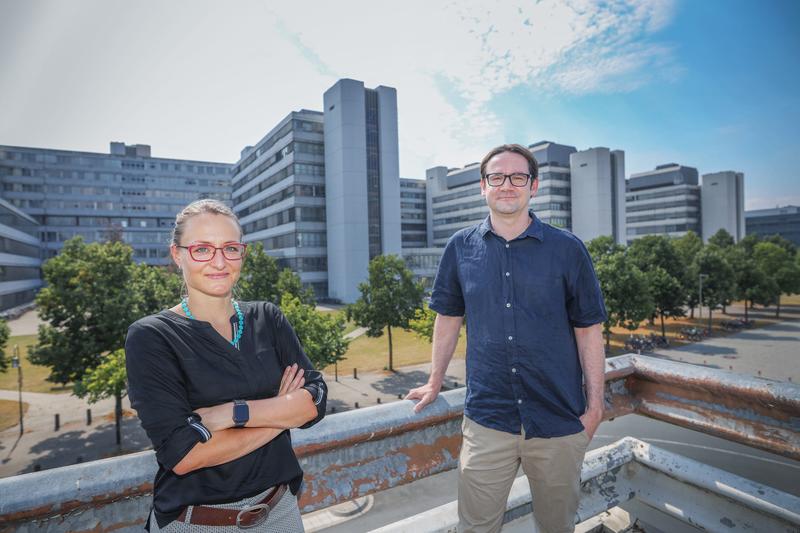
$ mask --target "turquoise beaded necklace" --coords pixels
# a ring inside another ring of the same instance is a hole
[[[232,304],[237,315],[238,323],[238,327],[233,340],[229,341],[231,345],[236,346],[241,338],[244,327],[244,318],[238,303],[234,300],[232,300]],[[182,309],[187,317],[192,320],[196,320],[191,312],[188,305],[188,298],[183,298],[181,302]]]

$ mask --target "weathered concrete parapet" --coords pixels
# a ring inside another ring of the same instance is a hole
[[[744,531],[795,532],[800,528],[800,498],[664,450],[627,436],[615,443],[588,452],[583,464],[581,478],[581,498],[575,521],[581,523],[630,500],[635,500],[703,531]],[[458,522],[457,501],[449,503],[376,530],[371,533],[401,533],[411,531],[431,533],[448,533],[454,531]],[[513,483],[506,507],[505,523],[530,514],[534,505],[527,481],[523,476]]]
[[[310,430],[292,430],[292,439],[305,473],[305,488],[299,504],[305,513],[415,480],[456,466],[461,437],[460,428],[465,392],[464,388],[444,393],[420,414],[413,413],[413,402],[403,401],[331,415]],[[648,357],[629,355],[606,360],[606,418],[638,413],[774,452],[795,459],[800,459],[800,386]],[[152,451],[2,479],[0,479],[0,531],[138,531],[148,512],[156,464]]]

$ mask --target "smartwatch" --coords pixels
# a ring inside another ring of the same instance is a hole
[[[249,420],[249,408],[247,402],[244,400],[233,400],[233,415],[234,427],[239,428],[244,427]]]

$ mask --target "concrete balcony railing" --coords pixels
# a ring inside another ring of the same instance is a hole
[[[421,414],[413,414],[412,402],[404,401],[331,415],[310,430],[293,431],[292,439],[305,473],[305,486],[300,503],[302,512],[317,510],[456,467],[461,438],[460,429],[465,391],[458,389],[444,393]],[[606,418],[637,413],[796,459],[800,459],[800,386],[642,356],[628,355],[606,360]],[[611,445],[589,452],[583,466],[583,493],[578,518],[583,521],[633,498],[693,525],[710,530],[754,527],[756,531],[800,531],[800,499],[627,437]],[[152,451],[18,476],[0,480],[0,531],[140,531],[149,510],[155,461]],[[449,531],[455,524],[455,508],[451,504],[388,527],[384,531]],[[526,486],[516,483],[509,501],[507,521],[531,512],[531,497]]]

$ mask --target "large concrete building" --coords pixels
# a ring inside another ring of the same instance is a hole
[[[736,243],[745,236],[744,191],[744,176],[742,172],[728,171],[714,173],[704,174],[702,178],[701,203],[702,213],[702,236],[704,243],[719,230],[724,229],[733,236]]]
[[[422,179],[400,178],[400,201],[401,223],[401,233],[402,249],[427,247],[427,216],[426,193],[426,181]]]
[[[368,262],[379,254],[401,254],[400,186],[397,119],[397,95],[395,89],[381,86],[374,89],[365,88],[363,82],[343,78],[326,91],[323,95],[328,259],[328,296],[348,303],[359,297],[358,284],[368,278]]]
[[[647,235],[665,235],[671,237],[678,237],[691,230],[701,236],[701,193],[698,181],[698,172],[696,168],[681,165],[673,163],[656,166],[655,170],[632,174],[627,183],[626,204],[627,238],[628,243],[637,238]]]
[[[39,225],[35,220],[4,200],[0,199],[0,315],[33,301],[36,293],[42,284],[41,273],[41,244],[39,238]]]
[[[282,268],[288,268],[297,273],[305,286],[313,289],[317,297],[326,298],[328,291],[327,239],[325,196],[325,179],[323,129],[323,114],[317,111],[301,110],[290,114],[282,120],[257,143],[242,150],[241,158],[233,168],[232,187],[233,208],[242,223],[246,243],[260,242]]]
[[[40,225],[41,239],[45,248],[44,259],[56,255],[66,240],[79,235],[87,242],[98,242],[119,237],[133,247],[135,260],[152,264],[165,264],[169,261],[167,243],[177,212],[188,203],[198,198],[216,198],[226,202],[230,201],[229,164],[152,157],[149,145],[128,145],[112,141],[109,154],[23,147],[0,146],[0,180],[4,199],[35,219]]]
[[[615,243],[626,244],[625,185],[625,171],[624,152],[620,150],[610,150],[604,147],[598,147],[570,154],[571,188],[572,232],[585,242],[600,236],[613,236]]]
[[[768,209],[762,209],[747,211],[745,213],[747,235],[754,234],[764,237],[774,235],[780,235],[800,247],[800,206],[785,206]]]
[[[542,141],[529,146],[539,165],[539,187],[536,195],[532,202],[532,206],[537,216],[544,222],[570,230],[572,226],[571,181],[570,156],[577,151],[575,147],[553,143],[549,141]]]

